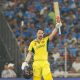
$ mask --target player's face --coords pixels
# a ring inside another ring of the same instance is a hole
[[[41,40],[42,39],[44,34],[43,30],[38,30],[37,34],[37,38]]]

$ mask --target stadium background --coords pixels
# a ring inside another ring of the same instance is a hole
[[[27,52],[27,49],[29,45],[30,41],[36,38],[36,32],[38,28],[43,28],[45,33],[44,37],[45,36],[49,35],[54,27],[55,23],[55,18],[53,6],[53,1],[55,0],[0,0],[0,74],[2,73],[3,67],[5,63],[14,63],[15,65],[15,71],[18,77],[22,77],[20,66],[26,55],[25,52]],[[78,58],[79,64],[80,66],[80,0],[58,0],[59,2],[60,10],[62,25],[61,29],[62,33],[62,34],[60,37],[57,33],[57,37],[54,38],[52,42],[49,43],[49,60],[51,64],[51,68],[53,74],[54,71],[55,77],[80,77],[80,69],[79,71],[75,71],[73,68],[73,65],[77,58]],[[66,52],[65,51],[65,47],[66,43],[68,48]],[[65,57],[65,53],[67,57],[66,59]],[[46,10],[45,7],[48,7]],[[78,65],[76,68],[79,67]],[[65,75],[63,74],[66,73]],[[60,75],[57,75],[58,74]]]

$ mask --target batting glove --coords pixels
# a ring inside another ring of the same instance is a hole
[[[29,66],[27,62],[23,62],[21,68],[23,71],[27,65],[28,66]]]
[[[58,28],[58,30],[60,26],[61,28],[62,24],[61,22],[56,24],[56,28]]]

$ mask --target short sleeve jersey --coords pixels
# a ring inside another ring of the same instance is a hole
[[[28,50],[34,53],[34,61],[39,60],[48,60],[48,46],[49,40],[49,36],[48,36],[44,38],[39,42],[38,43],[37,39],[33,40],[30,44]]]

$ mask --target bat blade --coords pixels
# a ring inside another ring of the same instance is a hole
[[[54,3],[54,10],[56,19],[56,23],[60,23],[61,22],[60,17],[59,5],[58,0],[54,0],[53,5]],[[59,35],[61,35],[61,30],[59,26]]]

